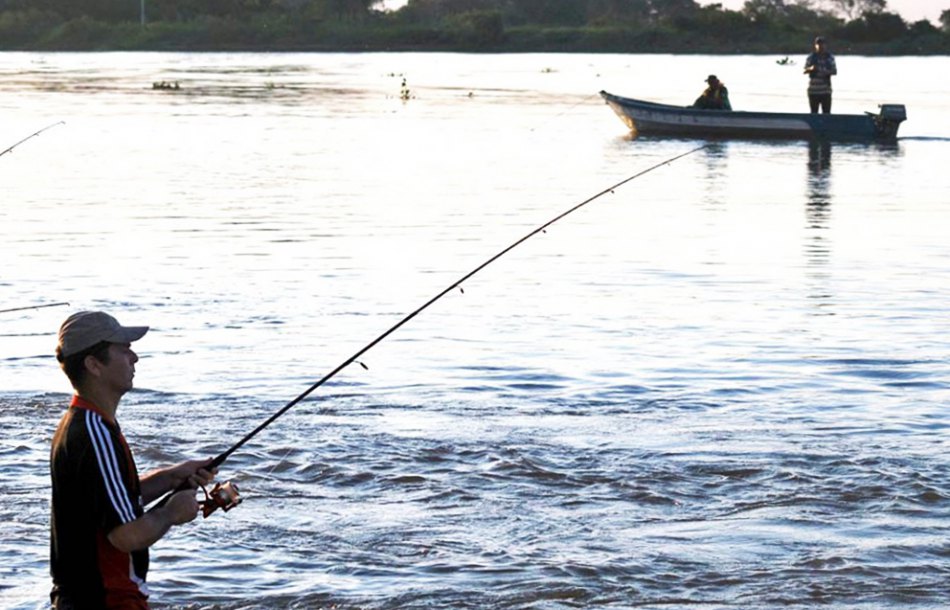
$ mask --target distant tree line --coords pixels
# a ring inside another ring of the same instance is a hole
[[[543,51],[633,52],[802,52],[817,32],[830,37],[836,49],[871,54],[950,53],[950,9],[943,11],[937,24],[925,20],[909,23],[888,9],[886,0],[747,0],[740,11],[725,10],[720,3],[701,7],[695,0],[411,0],[397,11],[380,11],[380,0],[0,0],[0,49],[156,49],[201,50],[232,49]]]

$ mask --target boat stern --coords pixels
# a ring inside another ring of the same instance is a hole
[[[903,104],[880,104],[878,115],[873,115],[877,137],[884,139],[895,139],[900,125],[903,121],[907,119],[906,109]]]

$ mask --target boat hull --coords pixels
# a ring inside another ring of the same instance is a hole
[[[891,140],[896,138],[899,125],[907,117],[903,105],[883,104],[878,114],[867,113],[862,115],[757,112],[707,110],[661,104],[617,96],[601,90],[600,95],[635,135],[659,135],[689,137],[730,138],[772,138],[850,140]]]

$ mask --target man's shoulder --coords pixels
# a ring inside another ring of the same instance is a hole
[[[88,410],[71,408],[63,415],[54,439],[54,447],[63,445],[73,447],[80,445],[101,444],[121,436],[121,433],[116,426],[97,413]]]

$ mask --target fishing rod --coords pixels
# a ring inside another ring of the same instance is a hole
[[[518,246],[539,233],[545,232],[548,227],[592,202],[635,179],[707,147],[704,145],[665,160],[624,179],[568,209],[526,234],[468,272],[364,346],[264,421],[225,451],[213,459],[206,468],[210,470],[219,467],[236,451],[313,392],[351,364],[357,363],[366,368],[358,359],[371,349],[450,292],[457,288],[462,290],[460,285]],[[210,493],[202,487],[206,497],[201,503],[205,517],[218,508],[228,511],[241,502],[236,485],[228,481],[224,483],[218,483]],[[154,507],[161,507],[173,493],[188,489],[187,481],[165,496]]]
[[[0,151],[0,156],[3,156],[4,154],[11,153],[16,147],[34,137],[38,136],[44,132],[52,128],[61,124],[65,124],[65,121],[59,121],[49,125],[33,133],[19,141],[14,144],[1,152]]]
[[[36,309],[54,307],[64,306],[68,306],[71,304],[67,302],[59,302],[57,303],[43,304],[39,305],[20,307],[5,309],[0,310],[0,314],[8,313],[12,312]]]

